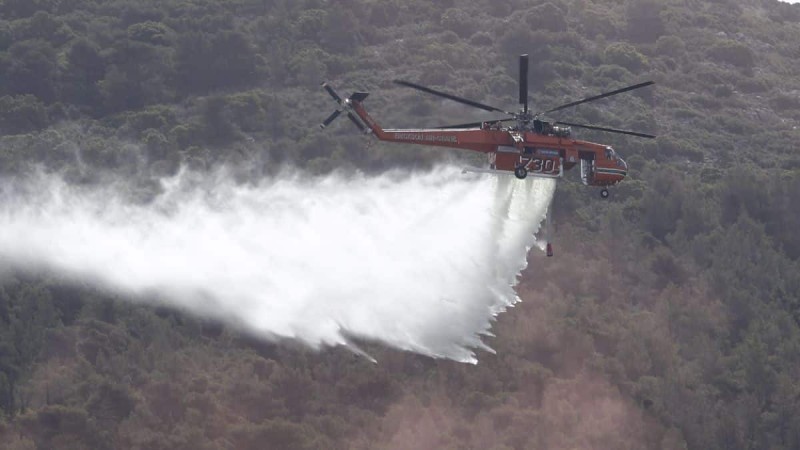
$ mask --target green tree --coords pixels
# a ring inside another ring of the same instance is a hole
[[[16,42],[9,49],[9,64],[6,76],[7,84],[6,91],[12,94],[31,94],[48,103],[56,99],[57,87],[58,68],[56,51],[49,42],[39,39]]]
[[[615,64],[623,67],[633,72],[638,72],[647,67],[648,63],[647,58],[636,50],[636,48],[629,44],[625,43],[615,43],[606,47],[604,54],[606,61],[611,64]]]
[[[289,81],[293,84],[299,84],[308,87],[318,85],[320,81],[327,78],[328,68],[325,61],[328,57],[327,53],[318,48],[311,48],[299,52],[292,57],[287,64],[289,72]]]
[[[15,22],[14,37],[18,40],[40,39],[44,40],[57,47],[59,47],[75,37],[75,34],[67,23],[61,18],[45,11],[38,10],[31,18]]]
[[[85,411],[79,408],[59,406],[46,406],[35,414],[28,415],[22,418],[21,422],[27,433],[34,441],[38,448],[57,448],[86,449],[93,448],[94,434]]]
[[[685,196],[682,180],[675,172],[668,171],[649,174],[650,180],[646,191],[640,202],[643,206],[642,221],[643,227],[658,239],[663,240],[671,233],[675,231],[682,214],[682,206]]]
[[[14,41],[13,31],[10,23],[4,20],[0,20],[0,51],[5,51],[11,46]]]
[[[548,2],[541,5],[535,6],[528,10],[525,14],[525,19],[529,26],[535,30],[546,30],[554,32],[562,32],[567,30],[566,12],[553,4]]]
[[[613,12],[601,5],[589,5],[581,11],[581,18],[578,30],[592,40],[600,36],[607,38],[614,38],[620,34],[622,29],[621,18],[617,17]]]
[[[299,450],[321,448],[314,442],[315,434],[306,427],[280,419],[266,421],[259,425],[251,425],[238,428],[233,433],[236,448],[254,450],[266,447],[275,448],[290,448]]]
[[[463,38],[471,36],[475,31],[477,27],[477,22],[475,17],[468,11],[463,8],[457,7],[459,8],[451,8],[444,11],[440,20],[442,26],[446,29],[454,32]]]
[[[88,39],[82,38],[73,42],[67,53],[67,65],[63,75],[63,81],[62,94],[64,99],[75,104],[88,106],[97,109],[101,101],[101,97],[98,82],[105,77],[107,67],[98,45]]]
[[[16,96],[6,96],[0,97],[0,131],[4,134],[20,134],[27,133],[43,129],[49,124],[47,111],[44,104],[32,95],[20,95]]]
[[[238,87],[245,86],[251,83],[258,77],[256,55],[253,47],[246,36],[240,32],[224,31],[214,35],[202,33],[190,33],[182,34],[178,39],[176,54],[176,89],[184,94],[195,93],[208,93],[213,90],[225,87]]]
[[[203,114],[203,118],[204,134],[209,141],[216,143],[225,143],[229,142],[235,138],[238,132],[232,116],[232,113],[224,96],[213,96],[206,99],[204,103]]]
[[[627,25],[626,34],[633,42],[654,42],[665,33],[665,26],[661,14],[664,7],[663,3],[658,0],[629,0],[626,6],[625,12]]]
[[[751,48],[744,44],[735,41],[727,40],[723,40],[716,43],[708,49],[707,53],[709,57],[719,62],[726,63],[739,67],[751,69],[755,64],[756,59],[755,54]]]
[[[56,6],[57,2],[56,0],[5,0],[0,3],[0,11],[4,17],[13,18],[23,18],[28,17],[40,11],[50,11]]]
[[[0,340],[0,409],[6,416],[13,416],[17,411],[16,398],[16,386],[20,373],[20,368],[18,365],[18,358],[15,350],[10,342]]]
[[[356,54],[360,47],[359,37],[361,36],[362,21],[357,18],[352,11],[344,8],[336,7],[326,16],[324,29],[320,33],[321,45],[328,51],[332,53],[351,54]]]
[[[134,24],[127,28],[127,32],[128,38],[132,40],[154,45],[169,45],[171,38],[172,30],[167,26],[162,23],[153,21],[148,21]]]
[[[149,104],[160,103],[171,100],[173,95],[167,84],[172,78],[173,70],[168,52],[165,48],[126,39],[117,43],[109,61],[110,67],[106,72],[104,79],[97,83],[104,98],[105,113],[114,113],[126,110],[139,109]]]

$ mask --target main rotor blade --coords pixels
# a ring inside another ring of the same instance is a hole
[[[479,127],[485,122],[472,122],[474,123],[470,123],[451,125],[435,127],[437,129],[451,129],[472,128]]]
[[[557,107],[544,112],[544,114],[549,113],[568,108],[573,107],[585,103],[597,100],[622,93],[633,90],[648,86],[654,84],[654,80],[645,82],[623,88],[617,90],[604,93],[594,96],[586,98],[566,104]]]
[[[488,111],[493,111],[502,112],[508,114],[513,114],[501,109],[457,96],[432,89],[421,85],[401,80],[394,80],[394,83],[404,86],[413,88],[418,90],[445,98],[464,104]]]
[[[528,54],[524,54],[520,56],[519,65],[519,103],[524,105],[523,111],[526,113],[528,112],[528,69],[529,63],[528,58]]]
[[[622,134],[629,135],[646,138],[656,138],[656,136],[644,133],[634,132],[635,131],[622,130],[597,126],[580,124],[558,121],[557,124],[561,124],[569,126],[594,130],[606,132]]]
[[[507,119],[488,120],[480,122],[477,122],[461,124],[451,125],[436,127],[436,129],[447,129],[470,128],[479,127],[485,123],[491,123],[511,121],[516,120],[512,118],[505,118]]]

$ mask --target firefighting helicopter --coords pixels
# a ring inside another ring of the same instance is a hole
[[[393,80],[397,84],[487,111],[502,113],[510,117],[477,122],[423,129],[384,129],[366,112],[363,103],[369,94],[365,92],[355,92],[349,98],[342,99],[328,83],[321,85],[337,103],[339,107],[319,125],[324,129],[343,113],[365,134],[373,134],[382,141],[466,149],[487,154],[488,168],[474,171],[514,175],[521,180],[529,176],[549,178],[563,178],[565,172],[580,163],[581,180],[584,185],[600,187],[601,198],[609,197],[608,187],[615,185],[624,179],[628,170],[628,164],[608,145],[572,139],[571,127],[650,138],[654,135],[632,131],[561,121],[548,121],[541,119],[544,115],[652,85],[654,81],[647,81],[574,101],[537,113],[528,109],[528,54],[519,57],[519,102],[522,106],[518,112],[509,111],[403,80]],[[551,245],[547,243],[547,255],[552,256]]]

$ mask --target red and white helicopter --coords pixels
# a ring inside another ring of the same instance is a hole
[[[369,94],[365,92],[356,92],[346,99],[341,98],[328,83],[321,84],[339,106],[320,126],[324,129],[343,112],[363,133],[372,134],[382,141],[466,149],[487,154],[489,167],[480,171],[514,175],[521,180],[529,176],[552,178],[562,178],[565,172],[580,164],[581,181],[588,186],[601,187],[601,197],[606,198],[610,195],[607,187],[615,185],[624,179],[628,171],[628,164],[608,145],[573,139],[571,135],[571,127],[650,138],[654,135],[632,131],[560,121],[551,122],[540,119],[544,115],[652,85],[654,81],[648,81],[574,101],[534,114],[528,109],[528,55],[521,55],[519,61],[519,102],[522,106],[519,112],[512,112],[406,81],[395,79],[395,83],[487,111],[503,113],[509,117],[492,120],[426,129],[383,129],[367,112],[362,104]],[[552,255],[551,245],[547,244],[548,256]]]

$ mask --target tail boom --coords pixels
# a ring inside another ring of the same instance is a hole
[[[496,150],[498,145],[509,145],[508,134],[498,131],[492,133],[493,137],[492,142],[487,143],[487,130],[473,129],[466,129],[462,130],[454,129],[383,129],[369,114],[360,101],[352,101],[351,104],[354,112],[379,140],[390,142],[457,148],[489,153]]]
[[[349,119],[365,134],[372,134],[382,141],[433,146],[456,148],[488,153],[497,151],[498,146],[513,146],[514,144],[508,133],[500,130],[489,130],[477,128],[451,129],[383,129],[375,119],[371,117],[364,107],[363,102],[369,94],[365,92],[354,92],[349,98],[343,99],[326,83],[322,83],[323,87],[340,106],[320,126],[325,128],[342,113],[346,113]]]

